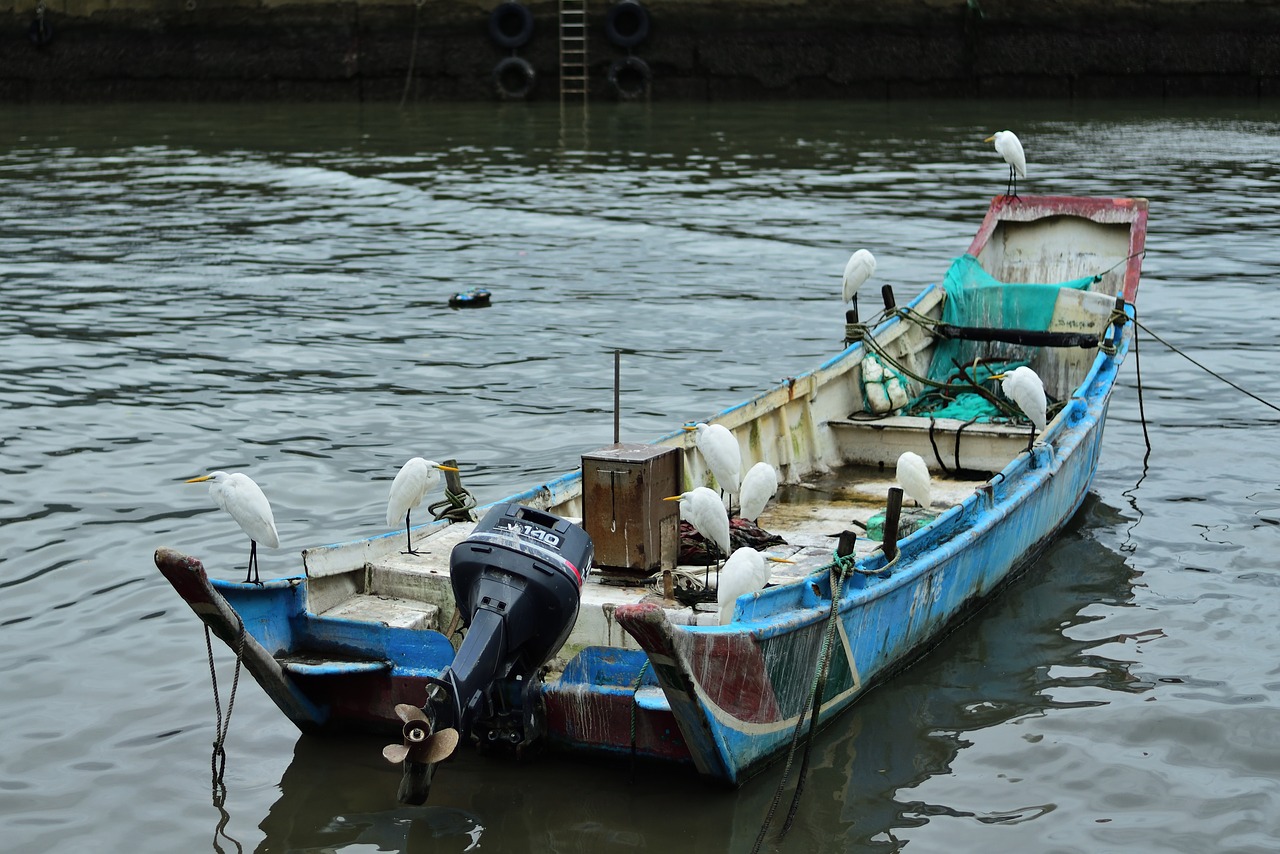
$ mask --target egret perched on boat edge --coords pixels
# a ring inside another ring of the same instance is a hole
[[[921,508],[929,508],[931,504],[931,477],[927,466],[922,457],[912,451],[905,451],[898,457],[896,468],[896,480],[907,496],[915,500]]]
[[[860,287],[875,273],[877,264],[873,254],[865,249],[859,249],[852,254],[846,265],[843,275],[843,302],[851,302],[855,297]]]
[[[742,480],[739,509],[741,517],[752,522],[756,522],[760,514],[778,489],[778,477],[775,469],[769,463],[761,461],[752,466]]]
[[[699,422],[691,425],[685,425],[683,429],[697,433],[695,443],[722,491],[731,495],[739,494],[741,471],[741,451],[737,441],[729,430],[722,425]]]
[[[731,622],[736,601],[742,595],[764,588],[770,576],[767,561],[763,555],[752,547],[741,547],[733,552],[722,569],[717,584],[717,602],[719,614],[719,621],[722,626]]]
[[[994,142],[995,149],[1003,158],[1009,167],[1009,179],[1006,190],[1006,195],[1010,195],[1014,198],[1018,198],[1016,191],[1016,182],[1019,177],[1026,179],[1026,160],[1023,147],[1018,137],[1011,131],[1006,130],[997,132],[983,141]]]
[[[406,462],[398,472],[391,486],[387,509],[387,526],[396,525],[402,516],[405,524],[407,549],[402,553],[414,555],[419,553],[411,547],[410,520],[412,509],[419,506],[424,496],[441,481],[441,471],[459,471],[456,467],[445,465],[418,457],[414,457]]]
[[[991,379],[1000,380],[1003,394],[1017,405],[1033,424],[1032,440],[1045,429],[1047,422],[1047,398],[1042,379],[1028,366],[1019,366],[1011,371],[992,375]]]
[[[261,584],[258,569],[256,549],[258,541],[270,548],[279,548],[279,540],[270,505],[261,488],[245,474],[216,471],[209,474],[188,479],[186,483],[210,482],[209,493],[216,505],[231,516],[251,539],[251,548],[245,583]]]

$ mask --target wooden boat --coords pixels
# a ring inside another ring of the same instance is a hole
[[[546,747],[687,763],[707,777],[736,785],[787,750],[793,731],[814,713],[826,724],[872,686],[919,656],[1037,555],[1081,506],[1096,470],[1108,401],[1129,343],[1145,238],[1147,205],[1144,199],[999,196],[942,285],[931,285],[905,307],[889,306],[872,327],[849,323],[847,348],[811,372],[790,379],[713,418],[737,437],[745,469],[761,459],[776,466],[784,484],[759,526],[785,541],[766,550],[793,563],[774,565],[769,587],[737,599],[732,621],[721,626],[717,612],[673,599],[663,581],[704,577],[704,567],[674,567],[674,523],[660,498],[712,480],[690,434],[678,429],[648,445],[619,445],[587,452],[580,469],[489,506],[482,522],[441,520],[413,529],[415,555],[401,554],[404,532],[304,550],[302,572],[257,585],[211,580],[197,559],[160,548],[155,562],[185,601],[232,648],[273,700],[304,731],[401,729],[408,707],[427,707],[454,686],[459,631],[484,609],[455,595],[455,551],[491,547],[483,528],[491,517],[529,512],[537,525],[568,519],[592,533],[596,568],[571,567],[581,589],[562,637],[546,640],[545,661],[510,660],[498,668],[462,736],[478,746]],[[894,462],[907,449],[929,461],[939,502],[914,514],[919,527],[887,543],[838,535],[859,524],[873,531],[886,504]],[[1051,402],[1049,424],[1030,446],[1028,428],[983,376],[1016,363],[1029,363],[1042,379]],[[986,416],[920,410],[921,402],[964,393],[987,402]]]

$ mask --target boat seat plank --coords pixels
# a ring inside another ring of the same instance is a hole
[[[347,599],[319,615],[323,617],[363,622],[379,623],[388,627],[418,630],[440,630],[440,610],[435,604],[389,596],[358,594]]]
[[[349,676],[353,674],[383,672],[392,669],[389,661],[357,661],[335,660],[317,661],[285,660],[281,662],[282,669],[290,675],[314,677],[333,676]]]

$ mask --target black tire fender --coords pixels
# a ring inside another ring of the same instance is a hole
[[[608,83],[611,90],[619,100],[637,100],[647,95],[652,75],[648,64],[638,57],[630,56],[612,62],[608,74]]]
[[[522,58],[514,56],[508,56],[499,61],[493,71],[494,80],[499,96],[506,100],[521,100],[526,98],[532,91],[536,83],[536,73],[531,64]]]
[[[637,0],[620,0],[608,10],[605,22],[605,33],[610,42],[618,47],[629,48],[637,46],[648,37],[651,23],[648,10]]]
[[[505,48],[518,48],[524,46],[532,36],[534,28],[534,19],[531,11],[521,3],[512,1],[499,3],[490,14],[488,25],[490,37],[498,45]]]

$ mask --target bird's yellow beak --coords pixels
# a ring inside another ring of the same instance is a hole
[[[772,562],[781,563],[793,564],[796,562],[789,559],[771,556],[766,556],[767,560]]]
[[[460,469],[456,467],[440,464],[436,466],[437,469],[445,471],[459,471]]]
[[[992,135],[983,140],[986,143],[990,143],[994,141],[996,136]]]
[[[1008,372],[990,375],[987,379],[990,380],[1001,380],[1005,378]]]
[[[682,496],[678,495],[674,496],[665,497],[661,500],[667,501],[680,500]]]
[[[184,483],[194,483],[207,481],[211,479],[211,475],[204,475],[185,480]]]

